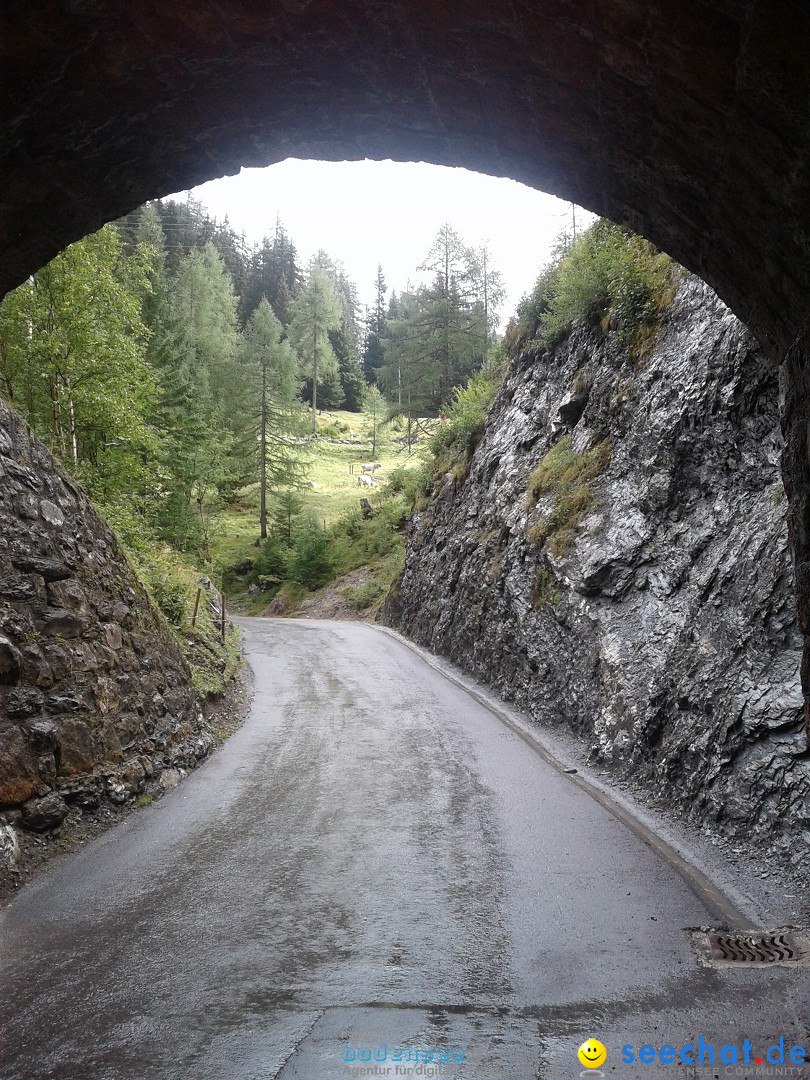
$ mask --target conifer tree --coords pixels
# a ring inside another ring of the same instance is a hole
[[[308,279],[293,306],[293,318],[290,327],[290,338],[298,353],[300,377],[309,390],[312,409],[312,437],[316,432],[316,420],[318,405],[318,393],[321,387],[328,389],[330,380],[337,382],[338,375],[337,360],[329,338],[329,331],[339,329],[341,321],[341,309],[332,285],[325,271],[316,264],[312,264]]]
[[[382,266],[378,265],[377,277],[375,283],[375,302],[367,317],[365,345],[363,351],[363,365],[366,381],[371,384],[376,383],[379,369],[384,365],[385,361],[383,342],[386,332],[387,323],[385,301],[386,286]]]
[[[293,486],[300,478],[305,467],[297,443],[289,438],[302,430],[300,407],[296,400],[296,358],[288,341],[282,339],[283,330],[268,301],[263,297],[249,319],[242,346],[242,362],[248,371],[254,399],[252,414],[254,422],[250,428],[253,444],[258,446],[258,462],[260,505],[260,537],[266,540],[268,493]]]
[[[371,457],[372,461],[376,458],[379,447],[387,441],[388,435],[387,425],[388,419],[388,408],[385,399],[376,385],[367,387],[363,403],[363,412],[367,422],[366,435],[371,444]]]

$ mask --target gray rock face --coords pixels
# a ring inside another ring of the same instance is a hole
[[[552,351],[530,350],[515,363],[489,415],[466,478],[439,480],[427,507],[411,518],[404,573],[383,608],[383,619],[464,668],[545,724],[569,726],[586,739],[593,757],[645,784],[657,799],[731,837],[753,837],[796,866],[807,863],[810,768],[802,726],[801,659],[779,463],[781,449],[777,381],[751,337],[705,284],[685,277],[655,341],[641,356],[630,356],[616,334],[580,325]],[[528,476],[541,461],[560,463],[564,451],[568,464],[598,461],[577,487],[555,469],[533,498],[527,497]]]
[[[99,520],[88,501],[14,413],[0,403],[0,826],[4,815],[31,830],[43,831],[57,826],[71,805],[90,809],[103,798],[121,804],[143,791],[150,778],[172,769],[191,768],[214,745],[188,683],[188,672],[174,642],[124,558],[111,531]]]

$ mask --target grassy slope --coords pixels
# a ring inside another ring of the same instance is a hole
[[[384,483],[375,484],[374,488],[357,487],[360,463],[371,461],[371,442],[366,437],[369,422],[362,414],[335,411],[318,417],[319,440],[312,445],[306,487],[299,493],[304,505],[302,519],[310,516],[325,527],[332,525],[345,514],[358,509],[360,497],[367,497],[374,508],[380,505]],[[257,555],[255,543],[259,534],[259,493],[257,484],[242,489],[218,522],[212,536],[212,554],[218,577],[222,568],[236,565]],[[406,448],[397,442],[391,441],[378,447],[374,460],[382,465],[375,475],[385,481],[393,468],[419,465],[420,459],[415,453],[409,458]],[[365,563],[377,571],[386,560],[360,548],[351,551],[341,542],[338,552],[339,570],[343,572]],[[269,600],[265,595],[249,598],[240,589],[230,588],[230,601],[246,611],[262,611]],[[353,444],[326,441],[330,438],[351,439]]]

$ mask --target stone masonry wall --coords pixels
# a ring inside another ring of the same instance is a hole
[[[214,745],[187,679],[189,673],[168,630],[127,563],[111,531],[97,516],[86,498],[12,410],[0,403],[0,823],[42,832],[59,824],[72,804],[91,809],[105,798],[121,804],[177,768],[191,766]]]

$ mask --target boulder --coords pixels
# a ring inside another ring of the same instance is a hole
[[[0,633],[0,684],[7,685],[13,685],[17,683],[20,677],[22,664],[22,656],[20,652],[5,634]]]
[[[60,825],[69,812],[69,808],[62,796],[56,792],[51,792],[40,798],[32,799],[23,804],[22,809],[21,826],[29,831],[38,832],[50,831]]]

